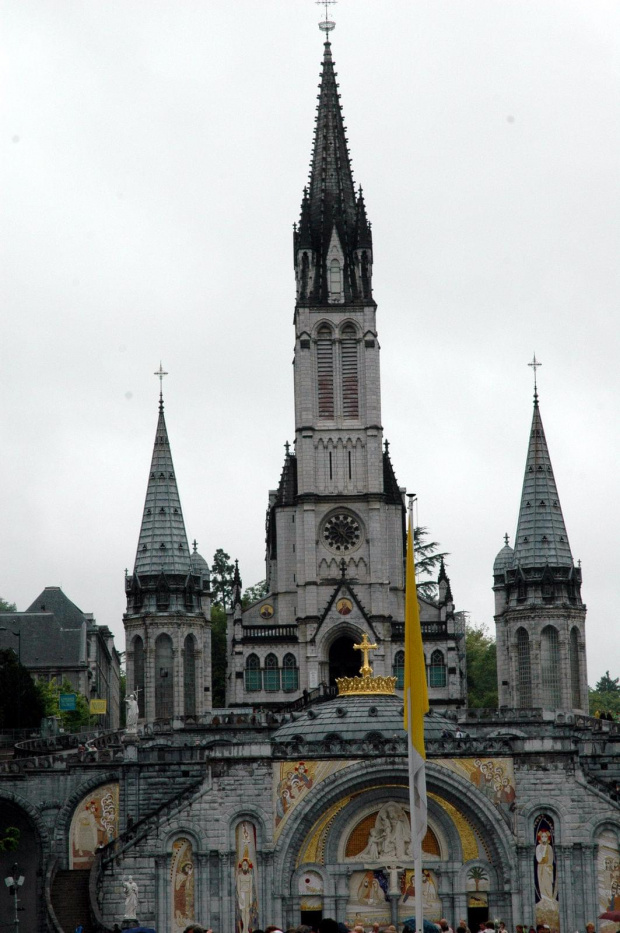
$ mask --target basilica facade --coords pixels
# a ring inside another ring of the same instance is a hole
[[[238,570],[228,622],[226,709],[211,705],[210,569],[187,538],[162,400],[134,568],[125,580],[128,689],[137,697],[138,728],[98,736],[95,755],[84,756],[70,737],[21,743],[15,759],[0,764],[1,824],[19,826],[24,841],[22,866],[33,895],[24,901],[26,929],[110,931],[130,910],[142,924],[178,933],[193,919],[217,931],[248,933],[274,922],[283,928],[329,916],[349,924],[400,923],[413,915],[415,887],[421,884],[426,918],[466,919],[473,931],[484,920],[501,918],[508,925],[540,923],[570,933],[615,905],[620,887],[619,726],[588,717],[582,571],[573,561],[536,395],[514,548],[506,541],[493,566],[500,706],[497,710],[467,709],[464,625],[442,566],[435,599],[419,600],[431,707],[425,723],[429,815],[421,878],[413,875],[405,740],[402,723],[405,516],[403,497],[382,431],[377,314],[373,288],[373,243],[363,197],[353,183],[329,34],[325,43],[309,183],[294,234],[295,308],[295,444],[286,453],[279,484],[269,495],[266,528],[267,595],[244,609]],[[357,678],[361,644],[371,644],[372,677]]]

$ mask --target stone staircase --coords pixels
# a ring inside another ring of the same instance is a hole
[[[92,924],[91,917],[89,894],[89,882],[90,870],[59,870],[54,879],[51,895],[52,905],[58,921],[64,933],[73,933],[80,922],[83,927],[84,933],[95,933],[95,929]]]

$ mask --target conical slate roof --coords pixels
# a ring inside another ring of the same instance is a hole
[[[573,566],[573,561],[542,422],[537,392],[534,401],[534,410],[527,457],[520,510],[514,548],[513,567],[543,567],[548,564],[553,567]]]
[[[160,398],[160,409],[137,551],[134,572],[139,576],[164,573],[187,574],[190,570],[190,554],[164,415],[163,402]]]

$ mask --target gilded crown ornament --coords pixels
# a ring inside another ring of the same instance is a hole
[[[396,677],[373,676],[373,670],[369,662],[369,652],[378,648],[377,643],[371,643],[366,633],[364,633],[360,644],[354,645],[354,649],[360,650],[362,657],[362,665],[359,677],[348,677],[338,678],[336,682],[338,687],[339,695],[395,695]]]

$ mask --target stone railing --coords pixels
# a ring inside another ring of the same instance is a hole
[[[527,721],[540,720],[544,717],[542,708],[526,708],[528,709],[503,707],[501,708],[479,709],[475,708],[466,709],[459,712],[458,718],[460,722],[482,722],[480,723]]]
[[[15,758],[30,758],[36,756],[53,754],[76,750],[81,745],[91,742],[99,749],[101,749],[120,744],[120,736],[124,733],[118,730],[96,731],[91,730],[77,733],[64,733],[51,737],[39,737],[20,742],[15,745]]]
[[[102,872],[117,859],[147,836],[152,827],[156,825],[162,817],[168,818],[187,804],[187,803],[205,784],[205,775],[186,786],[180,791],[126,829],[108,844],[98,851],[97,862]],[[179,751],[187,751],[186,748]]]
[[[276,626],[246,626],[242,627],[241,643],[247,643],[264,641],[289,642],[298,642],[297,626],[293,625],[278,625]]]

